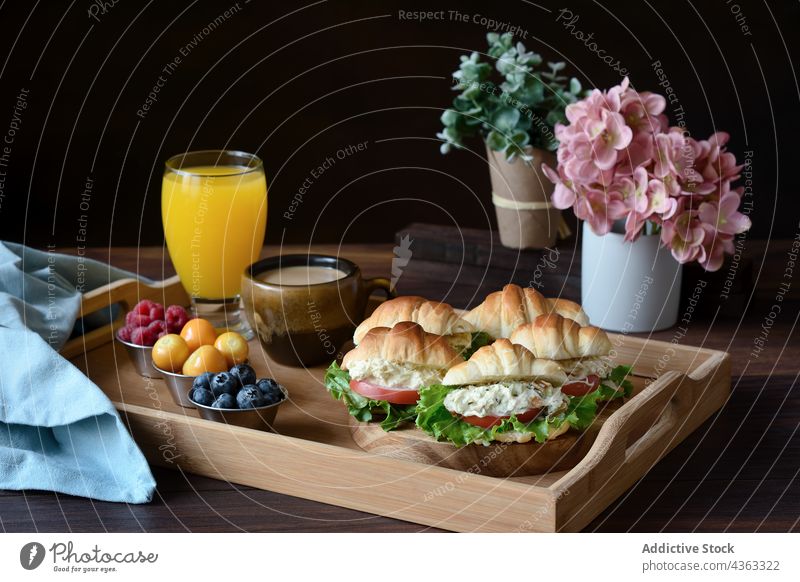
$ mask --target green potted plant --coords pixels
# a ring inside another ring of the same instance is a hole
[[[440,117],[445,128],[436,136],[442,140],[441,151],[445,154],[453,148],[464,148],[466,139],[480,135],[485,142],[501,243],[510,248],[543,248],[554,243],[562,222],[559,210],[550,206],[551,184],[539,170],[542,163],[555,164],[554,150],[559,146],[554,134],[555,123],[566,123],[565,107],[585,96],[578,79],[565,77],[560,72],[566,67],[563,62],[543,64],[542,56],[527,50],[522,43],[515,43],[512,34],[488,33],[487,40],[489,45],[487,56],[494,61],[494,67],[476,52],[468,56],[461,56],[461,66],[453,73],[454,89],[460,93],[453,99],[453,107],[446,110]]]

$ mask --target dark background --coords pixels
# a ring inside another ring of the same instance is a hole
[[[162,240],[159,199],[162,164],[170,154],[193,149],[232,148],[258,153],[265,161],[270,195],[267,242],[388,242],[405,223],[418,221],[484,228],[495,223],[481,142],[472,143],[473,151],[439,155],[435,133],[440,130],[439,114],[451,102],[450,77],[462,53],[485,50],[485,26],[449,20],[420,23],[398,19],[398,10],[441,9],[484,15],[528,30],[527,46],[550,59],[567,60],[570,71],[586,85],[605,88],[619,82],[619,76],[556,22],[557,11],[565,7],[581,17],[576,25],[630,70],[632,83],[639,89],[659,89],[650,62],[660,59],[684,109],[693,136],[703,138],[721,128],[732,134],[730,149],[741,159],[745,150],[753,150],[755,204],[751,237],[794,237],[800,212],[798,193],[798,88],[790,57],[797,54],[798,2],[715,1],[633,2],[429,2],[239,2],[239,10],[193,48],[167,82],[144,120],[136,115],[164,67],[204,28],[235,1],[149,2],[122,1],[89,19],[90,1],[4,4],[0,10],[0,140],[6,133],[20,89],[29,89],[29,103],[13,142],[0,209],[1,238],[36,245],[75,246],[80,214],[88,214],[88,245],[159,244]],[[366,150],[339,161],[313,184],[290,222],[282,215],[310,171],[342,147],[367,141]],[[87,175],[95,180],[89,211],[81,211],[80,202]]]

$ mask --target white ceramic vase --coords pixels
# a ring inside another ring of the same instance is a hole
[[[585,221],[582,232],[582,253],[581,266],[582,304],[593,325],[609,330],[624,332],[645,332],[659,330],[673,326],[677,321],[679,307],[682,267],[672,256],[668,248],[661,248],[659,235],[643,235],[634,243],[625,242],[623,234],[612,232],[604,236],[595,235]]]

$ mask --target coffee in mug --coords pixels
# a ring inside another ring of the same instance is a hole
[[[258,281],[279,285],[309,285],[332,282],[347,276],[345,272],[332,267],[312,266],[288,266],[270,270],[257,277]]]
[[[247,319],[256,332],[265,351],[271,359],[280,364],[299,366],[312,366],[332,361],[337,357],[339,348],[351,337],[356,326],[364,317],[368,298],[373,291],[380,289],[391,295],[389,280],[382,278],[364,279],[358,266],[349,260],[332,256],[312,254],[294,254],[267,258],[257,262],[246,269],[242,281],[242,295]]]

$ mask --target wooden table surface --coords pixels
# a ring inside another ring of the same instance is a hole
[[[783,303],[781,315],[769,329],[766,347],[757,359],[750,356],[754,338],[761,334],[772,303],[775,280],[761,280],[754,303],[742,319],[694,322],[681,342],[730,351],[733,363],[732,395],[726,406],[659,463],[643,478],[588,526],[587,531],[707,531],[795,531],[800,529],[800,434],[800,390],[795,390],[800,366],[800,346],[794,331],[800,310],[795,294]],[[89,531],[136,531],[159,532],[188,531],[390,531],[401,532],[430,531],[426,527],[297,498],[164,469],[154,469],[159,489],[154,501],[146,505],[113,504],[39,491],[13,492],[0,490],[0,531],[76,532]],[[173,273],[160,248],[91,249],[87,255],[156,279]],[[314,252],[340,254],[360,264],[366,276],[389,276],[393,245],[315,245]],[[402,293],[443,294],[452,281],[440,280],[434,269],[422,279],[400,281]],[[654,338],[670,341],[676,333],[673,329],[652,334]],[[308,247],[283,247],[282,252],[306,252]],[[783,254],[779,251],[772,256],[779,272]],[[264,255],[277,254],[277,248],[265,248]]]

